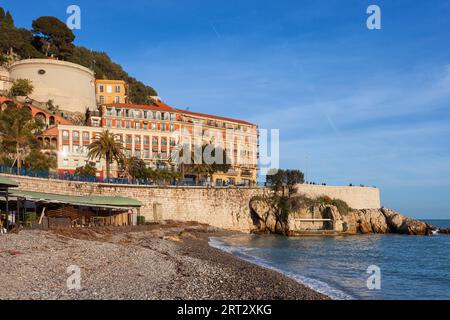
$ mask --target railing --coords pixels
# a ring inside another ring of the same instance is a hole
[[[29,177],[70,181],[82,182],[101,183],[105,183],[127,185],[136,185],[159,186],[196,186],[225,187],[234,186],[229,184],[216,185],[216,183],[204,181],[196,182],[188,179],[184,180],[174,180],[168,181],[148,179],[111,178],[107,179],[102,177],[85,176],[75,175],[67,173],[60,173],[45,171],[36,171],[23,168],[22,167],[18,173],[17,167],[0,166],[0,173],[7,174]],[[239,187],[244,187],[244,185],[236,185]]]

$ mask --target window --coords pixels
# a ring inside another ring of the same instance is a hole
[[[170,124],[170,132],[173,132],[174,130],[174,125],[172,124]]]
[[[107,93],[112,93],[112,85],[107,85]]]
[[[146,159],[150,158],[150,154],[149,149],[145,149],[144,152],[144,158]]]
[[[68,159],[64,159],[63,162],[63,166],[66,167],[67,167],[69,163]]]
[[[111,127],[112,125],[112,120],[110,119],[106,119],[106,127]]]
[[[73,140],[75,141],[79,141],[79,132],[78,131],[74,131],[72,135],[73,135]]]
[[[158,137],[153,137],[152,142],[153,145],[158,145]]]
[[[140,149],[136,149],[135,152],[135,156],[139,158],[141,158],[141,153]]]
[[[121,127],[121,121],[120,120],[116,120],[116,127],[119,128]]]
[[[135,122],[135,129],[140,129],[140,123],[139,122]]]
[[[131,149],[127,149],[126,148],[125,153],[127,157],[131,157],[132,155],[132,150]]]
[[[63,139],[69,139],[69,131],[63,131]]]
[[[135,144],[140,144],[141,141],[140,136],[135,136]]]
[[[120,103],[120,96],[116,96],[114,102],[116,103]]]
[[[86,145],[82,147],[82,152],[83,156],[87,156],[88,154],[89,149],[87,145]]]
[[[149,138],[150,137],[146,136],[144,138],[144,144],[147,145],[149,144]]]
[[[104,96],[100,96],[99,99],[100,104],[104,104]]]
[[[80,146],[78,145],[73,145],[73,153],[78,154],[80,151]]]
[[[126,128],[128,128],[129,130],[130,126],[130,122],[128,119],[125,123]]]
[[[156,130],[157,129],[156,124],[157,123],[152,123],[151,127],[152,125],[152,130]]]
[[[83,141],[89,142],[89,133],[87,132],[83,132]]]
[[[167,146],[167,138],[163,137],[161,139],[161,145],[163,146]]]
[[[74,163],[74,167],[76,168],[79,167],[79,160],[77,159],[75,159],[73,163]]]
[[[104,85],[100,85],[99,88],[99,92],[102,93],[104,92]]]
[[[121,92],[121,88],[120,85],[116,85],[115,87],[115,91],[116,93],[120,93]]]
[[[127,135],[126,138],[126,142],[127,144],[131,144],[132,142],[132,136],[131,135]]]
[[[62,152],[65,156],[66,155],[69,153],[69,145],[63,145],[62,148]]]

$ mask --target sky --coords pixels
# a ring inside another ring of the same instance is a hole
[[[75,30],[76,44],[106,52],[130,74],[156,89],[165,102],[175,107],[247,120],[257,124],[260,129],[280,129],[280,167],[297,168],[305,172],[307,180],[332,185],[360,184],[380,187],[382,204],[416,218],[450,219],[450,2],[445,0],[422,1],[340,0],[247,1],[223,0],[196,1],[192,0],[67,1],[41,0],[37,2],[17,0],[0,0],[0,6],[11,11],[17,26],[30,28],[32,20],[44,15],[52,15],[66,21],[66,8],[73,3],[81,8],[81,30]],[[381,10],[381,30],[369,30],[366,25],[367,6],[377,4]]]

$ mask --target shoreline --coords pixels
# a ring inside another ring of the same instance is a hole
[[[131,227],[108,227],[88,229],[63,229],[47,231],[23,230],[17,234],[12,233],[0,236],[0,276],[4,280],[0,289],[0,299],[143,299],[184,300],[197,299],[214,300],[218,299],[229,300],[261,299],[268,300],[326,300],[330,298],[281,273],[247,261],[209,245],[209,237],[227,236],[239,233],[220,230],[196,223],[186,223],[170,222],[166,224]],[[66,284],[68,276],[67,267],[71,265],[79,266],[81,273],[81,290],[68,290]]]

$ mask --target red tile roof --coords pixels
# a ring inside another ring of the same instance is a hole
[[[105,104],[105,106],[112,107],[132,108],[141,109],[148,109],[158,111],[165,111],[176,112],[177,110],[171,107],[164,103],[160,102],[155,102],[155,104],[153,105],[145,105],[135,104],[117,103]]]
[[[185,110],[177,109],[175,109],[179,112],[186,114],[200,117],[209,118],[225,121],[227,121],[245,124],[248,125],[254,126],[256,125],[246,121],[230,118],[206,114],[195,112]]]

